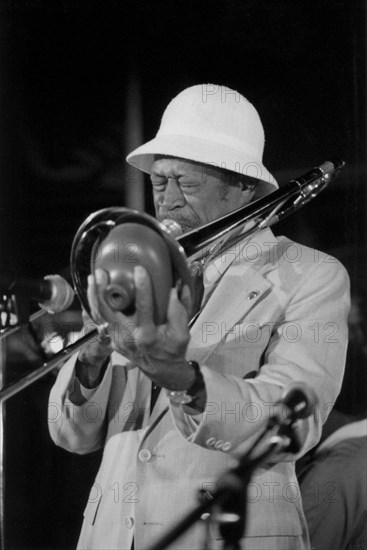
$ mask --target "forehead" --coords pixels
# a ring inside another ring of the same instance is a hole
[[[193,175],[196,178],[205,181],[208,177],[212,178],[221,179],[223,175],[223,171],[214,166],[179,158],[169,157],[160,157],[156,156],[151,169],[151,174],[170,176],[175,176],[187,174]]]

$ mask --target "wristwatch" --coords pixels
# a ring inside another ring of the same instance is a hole
[[[198,363],[194,361],[188,361],[191,366],[195,369],[195,378],[193,384],[186,390],[166,390],[167,395],[172,403],[174,403],[178,405],[182,405],[190,403],[195,400],[200,391],[205,387],[203,376],[201,372],[200,367]]]

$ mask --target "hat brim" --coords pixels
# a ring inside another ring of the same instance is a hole
[[[255,197],[258,198],[273,191],[279,187],[275,179],[261,162],[232,149],[213,142],[183,135],[159,135],[131,152],[126,158],[127,162],[138,169],[147,173],[151,173],[151,169],[156,155],[164,155],[176,157],[211,165],[245,175],[259,180],[255,193]]]

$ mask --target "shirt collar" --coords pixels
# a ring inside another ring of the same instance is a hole
[[[262,257],[264,257],[264,253],[269,253],[269,246],[276,243],[276,239],[270,229],[265,229],[256,232],[240,241],[234,245],[227,248],[223,245],[217,245],[224,249],[204,266],[204,287],[207,289],[215,285],[220,278],[232,264],[244,263],[248,263],[252,265]],[[247,229],[246,225],[242,230],[244,233]]]
[[[366,418],[359,421],[353,422],[343,426],[334,432],[325,440],[319,446],[315,454],[316,455],[325,451],[333,447],[342,441],[348,439],[362,437],[367,437],[367,418]]]

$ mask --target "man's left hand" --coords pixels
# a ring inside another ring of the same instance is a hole
[[[96,269],[95,276],[89,275],[88,298],[93,319],[100,324],[108,323],[113,348],[134,363],[154,382],[170,390],[185,390],[191,386],[195,378],[195,372],[186,359],[186,352],[190,337],[188,324],[191,307],[191,294],[188,286],[184,285],[180,297],[176,288],[171,288],[167,314],[167,322],[156,327],[153,320],[154,306],[152,284],[147,270],[141,266],[136,266],[134,270],[135,298],[135,313],[131,316],[127,316],[120,312],[112,310],[105,300],[105,290],[109,283],[107,272],[101,269]]]

